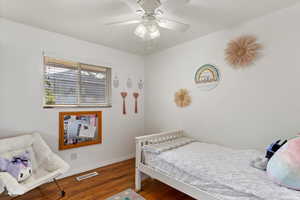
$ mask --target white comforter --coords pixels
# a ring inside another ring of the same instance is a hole
[[[173,166],[180,170],[181,170],[194,177],[195,177],[191,184],[201,188],[210,188],[207,192],[215,192],[215,196],[220,199],[229,200],[300,200],[300,192],[295,191],[276,185],[267,177],[266,172],[250,167],[249,162],[262,154],[260,152],[253,150],[234,150],[219,146],[197,142],[193,142],[184,146],[168,151],[163,152],[156,156],[156,159],[161,160],[168,163],[169,166]],[[180,177],[180,179],[185,179],[185,177]],[[227,187],[227,191],[223,189]]]

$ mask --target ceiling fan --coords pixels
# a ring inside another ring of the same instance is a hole
[[[139,24],[134,31],[135,35],[143,39],[144,40],[151,40],[160,37],[160,32],[159,27],[171,30],[177,31],[184,32],[188,30],[190,26],[187,24],[173,20],[166,19],[162,18],[163,12],[160,8],[162,7],[162,4],[160,0],[137,0],[136,2],[141,9],[140,9],[135,12],[141,16],[142,14],[141,19],[135,20],[130,20],[114,22],[106,24],[106,25],[115,26],[120,26],[134,24]],[[175,1],[173,0],[168,0],[171,1]]]

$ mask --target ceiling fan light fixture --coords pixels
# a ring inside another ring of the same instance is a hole
[[[141,38],[144,38],[147,32],[147,30],[144,24],[141,24],[136,27],[138,28],[136,28],[134,33],[136,33],[134,34]]]
[[[155,39],[159,37],[160,37],[160,32],[158,27],[156,23],[143,23],[139,25],[138,26],[135,30],[135,35],[136,35],[144,40],[150,40]]]
[[[150,40],[151,39],[155,39],[160,37],[160,31],[157,29],[156,31],[149,33]]]
[[[177,21],[170,19],[164,19],[163,17],[164,11],[167,6],[162,7],[162,2],[167,4],[172,0],[135,0],[139,7],[138,10],[134,7],[137,15],[141,15],[141,19],[137,20],[136,19],[132,20],[128,20],[122,21],[124,20],[105,24],[112,26],[120,26],[127,25],[138,24],[134,31],[135,35],[145,41],[152,40],[159,38],[161,34],[160,31],[165,29],[173,31],[184,32],[188,30],[190,26],[187,24]],[[184,3],[182,5],[189,2],[191,0],[180,0]],[[128,0],[121,0],[127,2]],[[176,2],[175,0],[171,2]]]

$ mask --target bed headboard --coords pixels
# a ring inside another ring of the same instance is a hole
[[[152,144],[156,144],[165,142],[177,139],[177,138],[184,137],[185,135],[183,130],[171,130],[173,131],[168,131],[157,134],[148,135],[144,136],[136,137],[136,167],[138,167],[141,162],[142,152],[142,147],[146,145]]]

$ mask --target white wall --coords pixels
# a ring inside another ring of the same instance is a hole
[[[143,96],[139,99],[140,105],[140,114],[133,114],[133,101],[132,92],[137,91],[137,79],[144,79],[144,61],[142,57],[137,56],[109,48],[78,40],[58,34],[45,31],[9,21],[0,18],[0,131],[0,137],[12,136],[17,134],[35,131],[39,131],[53,149],[58,152],[58,112],[67,111],[90,110],[103,110],[103,144],[85,147],[69,150],[59,152],[62,157],[71,164],[72,168],[69,174],[71,174],[95,168],[108,163],[128,158],[133,155],[134,149],[134,136],[143,134],[144,123],[143,104]],[[112,108],[98,109],[42,109],[42,102],[43,95],[42,91],[42,51],[50,52],[62,57],[91,64],[98,64],[112,67],[113,75],[117,73],[121,81],[121,85],[120,89],[113,89],[112,102]],[[128,77],[132,77],[134,84],[134,88],[129,90],[128,107],[128,115],[122,116],[122,109],[120,91],[124,89],[124,86]],[[69,160],[71,153],[78,153],[78,159],[74,161]]]
[[[288,138],[300,132],[300,77],[300,36],[300,29],[298,21],[300,17],[300,4],[295,6],[252,21],[243,25],[209,35],[150,56],[146,57],[145,76],[146,81],[145,96],[145,129],[147,133],[176,128],[182,128],[190,134],[203,140],[209,142],[244,148],[263,148],[277,138]],[[247,69],[241,70],[233,70],[224,60],[224,50],[228,41],[243,34],[255,34],[264,47],[263,55],[254,65]],[[222,78],[220,85],[214,90],[207,92],[199,90],[193,82],[194,74],[197,68],[207,63],[216,65],[220,70]],[[189,107],[181,109],[176,107],[173,101],[175,92],[181,88],[188,88],[191,94],[193,102]]]

